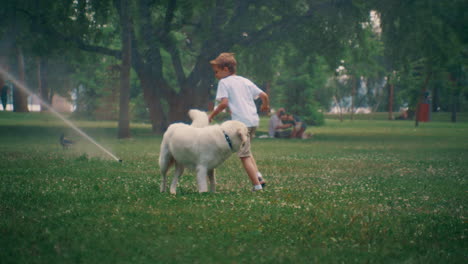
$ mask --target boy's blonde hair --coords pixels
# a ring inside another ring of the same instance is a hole
[[[235,58],[234,57],[234,53],[222,53],[215,59],[210,61],[211,66],[212,65],[215,65],[222,68],[227,67],[231,73],[236,73],[236,67],[237,63]]]

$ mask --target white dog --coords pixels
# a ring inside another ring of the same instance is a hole
[[[165,192],[167,183],[167,172],[172,165],[175,165],[175,174],[170,187],[170,194],[176,194],[177,181],[182,174],[185,167],[192,169],[196,169],[198,187],[200,193],[208,191],[207,182],[208,178],[210,182],[210,191],[215,193],[215,180],[214,169],[226,160],[232,153],[237,152],[242,145],[248,140],[248,129],[244,124],[238,121],[227,121],[219,125],[208,125],[208,117],[205,112],[194,110],[189,110],[189,115],[193,120],[192,125],[177,123],[170,125],[165,133],[161,144],[159,162],[162,177],[161,188],[161,192]]]
[[[192,110],[189,110],[188,114],[192,121],[191,126],[201,128],[201,127],[205,127],[209,125],[209,119],[206,113],[205,112],[194,109],[190,109]]]

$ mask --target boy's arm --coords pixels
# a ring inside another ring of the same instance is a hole
[[[264,112],[268,112],[270,107],[269,104],[269,99],[268,95],[264,92],[263,92],[259,94],[259,98],[260,97],[262,101],[262,106],[261,104],[260,110]]]
[[[214,117],[222,111],[228,107],[228,102],[229,104],[228,98],[222,98],[220,103],[216,108],[209,116],[209,122],[211,123]]]

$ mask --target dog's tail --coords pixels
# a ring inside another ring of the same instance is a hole
[[[191,126],[201,128],[201,127],[205,127],[209,125],[209,121],[208,116],[205,112],[195,109],[191,109],[188,113],[189,116],[192,120]]]
[[[174,160],[171,154],[169,149],[169,145],[167,141],[166,134],[163,138],[160,149],[159,162],[160,170],[162,179],[160,188],[161,192],[165,192],[166,191],[167,183],[167,173],[169,169],[174,162]]]
[[[159,164],[161,172],[164,176],[166,175],[167,171],[171,166],[174,161],[174,159],[169,148],[169,144],[168,142],[167,135],[165,134],[161,143],[160,149],[159,160]]]

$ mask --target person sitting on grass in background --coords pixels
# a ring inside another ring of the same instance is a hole
[[[239,150],[238,155],[253,185],[253,191],[262,190],[265,185],[265,181],[258,169],[256,162],[250,149],[251,139],[254,137],[256,128],[259,124],[259,118],[254,100],[259,97],[262,99],[261,111],[269,111],[269,99],[267,94],[260,89],[251,81],[236,74],[236,67],[237,63],[233,53],[221,53],[218,57],[210,62],[214,72],[215,76],[219,81],[217,89],[216,98],[220,103],[209,116],[210,123],[215,116],[228,107],[230,108],[232,120],[236,120],[242,122],[248,127],[249,133],[249,138],[244,146]]]
[[[282,120],[286,114],[285,109],[283,108],[279,108],[276,113],[271,116],[269,123],[269,136],[272,138],[290,138],[292,133],[292,130],[287,130],[293,126],[294,125],[290,124],[283,124]]]
[[[288,114],[286,114],[284,118],[286,120],[282,122],[284,123],[288,123],[293,125],[293,129],[291,134],[291,138],[297,138],[301,139],[306,138],[306,134],[305,136],[304,133],[307,127],[305,123],[296,115]]]

